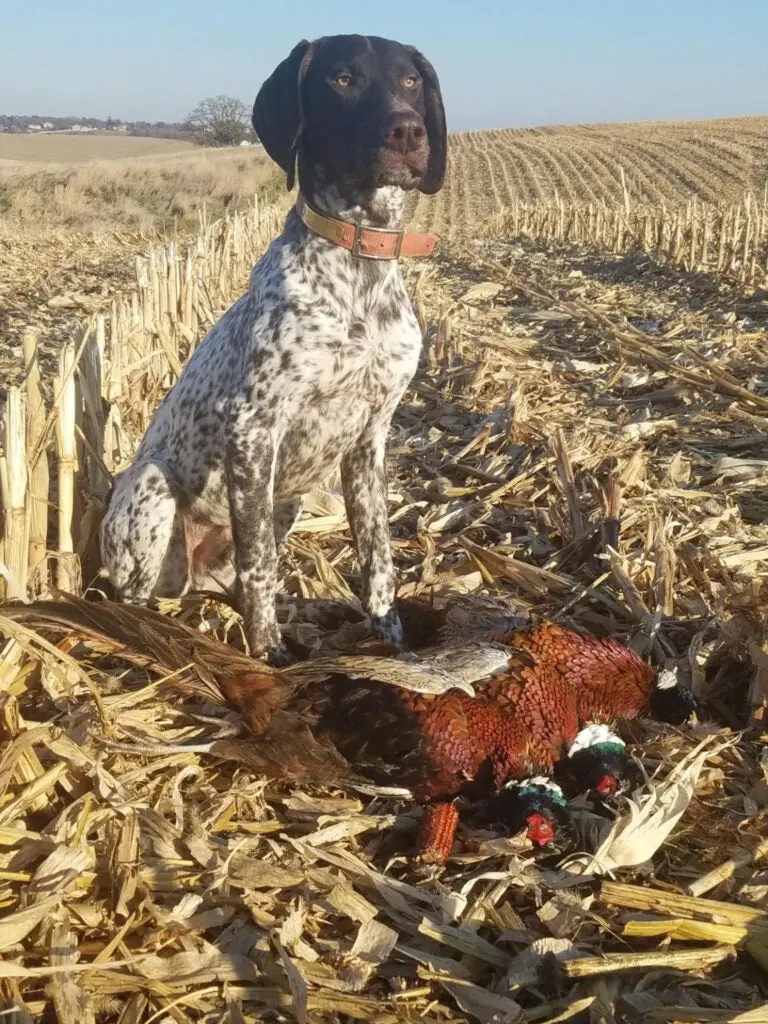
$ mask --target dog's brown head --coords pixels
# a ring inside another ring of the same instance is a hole
[[[337,188],[341,195],[351,195],[388,185],[434,194],[441,188],[445,177],[447,144],[445,115],[437,74],[427,59],[413,47],[377,37],[338,35],[299,43],[260,88],[253,110],[253,127],[269,155],[286,172],[289,189],[293,187],[297,159],[300,187],[305,194],[311,194],[318,179]]]

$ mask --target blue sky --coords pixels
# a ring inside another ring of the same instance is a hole
[[[3,0],[0,21],[0,112],[174,120],[182,118],[202,98],[220,93],[239,96],[250,105],[261,82],[299,39],[340,32],[376,34],[419,46],[435,65],[442,82],[451,130],[617,120],[699,118],[768,113],[768,0],[474,0],[234,0],[24,0]]]

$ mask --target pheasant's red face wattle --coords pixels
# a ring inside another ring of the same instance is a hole
[[[535,844],[542,846],[546,845],[554,840],[554,829],[550,820],[540,813],[533,813],[526,818],[528,826],[526,834],[528,839]]]
[[[613,775],[607,774],[600,779],[594,790],[602,797],[612,797],[618,792],[618,784],[616,779]]]

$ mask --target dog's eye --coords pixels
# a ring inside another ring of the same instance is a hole
[[[332,81],[337,85],[343,88],[349,87],[353,82],[352,75],[348,73],[341,73],[333,77]]]
[[[420,80],[417,76],[413,75],[406,75],[402,80],[402,85],[407,89],[412,89],[418,86]]]

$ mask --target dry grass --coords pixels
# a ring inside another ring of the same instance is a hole
[[[20,134],[0,133],[0,166],[6,161],[41,162],[47,163],[90,162],[98,160],[129,159],[151,155],[166,156],[176,152],[195,148],[192,143],[168,139],[133,137],[119,133],[77,134]]]
[[[268,195],[281,191],[280,175],[260,149],[206,150],[195,148],[165,155],[64,164],[0,163],[0,360],[19,356],[20,332],[30,325],[40,331],[49,350],[71,334],[76,316],[108,308],[110,300],[131,284],[134,258],[162,238],[189,239],[199,230],[201,214],[213,219],[234,208],[248,204],[255,194]]]
[[[409,267],[410,285],[430,344],[424,366],[398,411],[391,439],[390,515],[401,595],[505,593],[523,609],[627,640],[639,650],[678,668],[706,703],[702,722],[677,731],[636,723],[626,735],[649,780],[615,821],[582,806],[576,843],[566,859],[536,860],[525,844],[467,825],[441,879],[415,879],[404,863],[417,823],[411,806],[353,790],[290,791],[254,775],[235,717],[220,709],[176,698],[154,678],[68,639],[59,648],[8,624],[1,674],[0,902],[8,914],[0,930],[0,996],[25,1022],[56,1013],[63,1021],[187,1021],[427,1022],[666,1021],[766,1023],[768,956],[765,849],[768,804],[764,724],[745,734],[751,704],[766,694],[768,510],[764,449],[768,423],[763,322],[738,290],[657,267],[651,260],[498,239],[454,246],[430,264]],[[340,637],[306,620],[303,598],[356,600],[357,570],[339,497],[331,492],[300,521],[283,568],[281,619],[304,643],[339,644]],[[238,642],[239,620],[226,606],[190,598],[163,609]],[[606,513],[621,519],[615,554],[606,549]],[[122,427],[129,430],[139,404],[127,388]]]
[[[83,233],[141,232],[154,237],[167,233],[177,235],[197,226],[199,210],[205,205],[213,216],[219,216],[231,206],[248,200],[274,177],[274,167],[260,148],[218,150],[188,149],[158,155],[84,162],[33,164],[0,162],[0,236],[13,238],[61,231]]]

